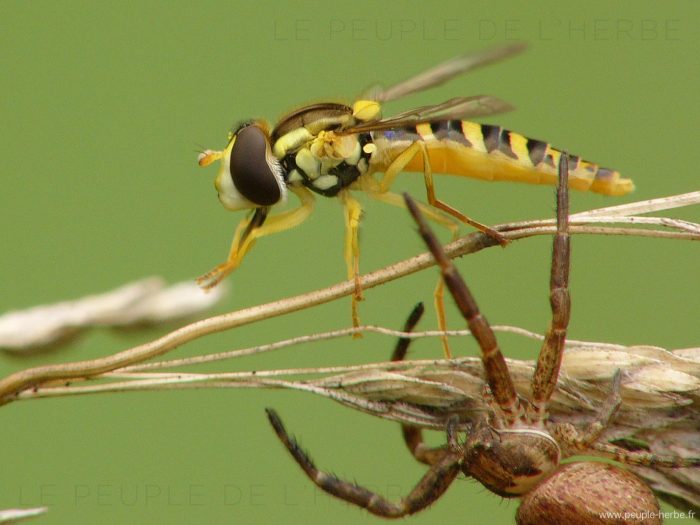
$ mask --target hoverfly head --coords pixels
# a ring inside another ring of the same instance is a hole
[[[222,162],[221,168],[215,182],[220,201],[227,209],[234,210],[272,206],[285,200],[287,190],[283,174],[283,169],[278,159],[272,154],[269,133],[265,124],[257,121],[245,121],[230,133],[228,145],[220,155]]]

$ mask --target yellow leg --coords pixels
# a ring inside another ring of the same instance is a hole
[[[463,214],[456,209],[436,197],[429,155],[427,147],[423,141],[417,141],[396,157],[386,170],[378,188],[379,194],[387,194],[396,178],[413,159],[417,155],[422,155],[424,180],[428,202],[432,206],[473,227],[497,240],[504,247],[508,241],[500,233],[485,225],[478,222]],[[444,332],[447,328],[447,324],[444,303],[444,284],[441,278],[434,292],[434,298],[439,327]],[[442,336],[442,343],[445,356],[448,360],[452,357],[447,338]],[[427,214],[430,219],[438,214]],[[455,236],[455,231],[451,230]]]
[[[295,227],[307,219],[313,209],[314,198],[310,191],[302,187],[289,187],[290,191],[296,194],[301,202],[300,207],[266,218],[266,210],[258,209],[255,213],[241,221],[237,227],[234,236],[227,260],[197,279],[198,284],[205,289],[209,289],[215,286],[224,278],[238,267],[245,256],[259,238]]]
[[[440,330],[445,331],[447,327],[446,313],[444,303],[444,281],[439,277],[434,293],[434,303],[439,326]],[[448,228],[452,235],[452,240],[456,239],[458,228],[458,224],[453,220],[436,212],[433,208],[417,202],[418,207],[426,217]],[[396,206],[405,208],[405,202],[403,198],[392,192],[386,191],[381,193],[367,181],[363,188],[368,196],[374,199]],[[451,359],[452,355],[447,337],[443,336],[441,340],[443,348],[443,352],[446,359]]]
[[[430,205],[447,213],[462,222],[468,224],[498,241],[503,247],[509,242],[499,232],[463,214],[456,209],[437,198],[435,192],[431,166],[427,147],[423,141],[416,141],[409,147],[396,157],[386,170],[383,178],[380,184],[380,192],[388,191],[398,175],[413,158],[419,154],[422,156],[423,163],[424,179],[428,201]]]
[[[369,185],[363,185],[362,188],[367,196],[378,201],[382,202],[405,209],[406,207],[403,197],[395,193],[387,191],[380,191],[376,188]],[[428,219],[445,227],[452,233],[453,240],[456,238],[459,226],[455,221],[439,213],[433,208],[417,202],[418,207],[421,211]]]
[[[444,300],[444,282],[442,278],[439,278],[434,292],[434,303],[439,327],[441,331],[447,331],[447,321]],[[452,355],[448,339],[446,335],[440,337],[443,348],[443,351],[445,359],[452,359]]]
[[[359,265],[359,227],[362,210],[360,203],[353,197],[347,189],[338,194],[345,209],[345,243],[344,254],[347,270],[348,279],[353,279],[355,283],[355,291],[352,298],[352,320],[354,328],[359,326],[358,302],[362,300],[362,292],[360,280]]]

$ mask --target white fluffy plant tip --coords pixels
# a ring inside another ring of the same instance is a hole
[[[53,304],[36,306],[28,309],[7,312],[0,317],[0,349],[16,352],[28,351],[57,346],[88,328],[95,327],[123,327],[135,325],[152,325],[192,316],[210,308],[224,296],[227,287],[219,286],[206,293],[191,280],[168,286],[160,277],[151,277],[127,284],[107,292]]]
[[[14,509],[0,510],[0,524],[12,524],[27,520],[34,517],[44,514],[49,510],[45,507],[37,507],[39,508]]]

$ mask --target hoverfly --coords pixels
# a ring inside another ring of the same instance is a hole
[[[455,234],[459,222],[469,224],[505,243],[500,234],[466,216],[437,197],[432,178],[433,173],[467,176],[488,181],[510,181],[537,184],[555,184],[561,151],[542,141],[531,139],[497,126],[474,123],[464,119],[495,114],[512,109],[507,103],[490,96],[457,97],[439,104],[424,106],[383,118],[380,104],[438,85],[475,68],[501,60],[525,49],[520,43],[452,59],[387,89],[377,88],[350,106],[337,103],[319,103],[300,108],[284,117],[272,128],[263,120],[246,120],[230,133],[226,147],[222,151],[206,150],[199,155],[199,166],[207,166],[219,159],[221,164],[215,183],[220,202],[229,210],[251,209],[250,213],[237,226],[227,260],[197,279],[202,288],[211,288],[238,267],[244,257],[259,238],[297,226],[309,217],[313,209],[314,193],[327,197],[338,197],[343,203],[345,215],[344,255],[349,279],[355,279],[355,292],[352,299],[353,323],[358,326],[357,302],[361,299],[358,232],[362,208],[352,194],[352,190],[363,191],[373,199],[403,207],[403,199],[390,191],[395,178],[403,171],[423,173],[428,203],[420,208],[428,218],[446,226]],[[619,173],[570,155],[570,188],[612,195],[624,195],[633,189],[633,181],[621,177]],[[286,201],[289,191],[299,199],[300,207],[274,215],[269,214],[273,207]],[[444,327],[444,315],[439,298],[443,291],[440,284],[436,294],[440,324]]]

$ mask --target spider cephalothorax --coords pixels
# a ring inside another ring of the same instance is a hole
[[[554,238],[550,283],[551,322],[538,357],[531,383],[530,399],[519,398],[505,360],[490,326],[481,313],[470,291],[422,217],[420,211],[410,198],[406,197],[407,205],[418,225],[420,233],[439,265],[443,279],[480,347],[486,386],[484,396],[491,410],[481,418],[465,423],[456,415],[446,420],[447,443],[439,448],[424,445],[421,428],[402,423],[404,441],[415,459],[431,467],[406,497],[395,503],[364,488],[318,470],[310,458],[287,433],[276,413],[268,408],[268,417],[278,436],[311,480],[326,492],[387,518],[396,518],[420,511],[438,499],[460,472],[477,479],[491,491],[504,497],[523,497],[517,516],[519,525],[556,524],[586,525],[616,523],[660,524],[658,503],[653,493],[639,478],[620,468],[599,462],[560,464],[560,459],[585,452],[614,459],[622,463],[673,468],[700,465],[700,458],[659,457],[644,451],[627,451],[600,438],[621,404],[621,372],[616,372],[607,398],[594,420],[581,430],[568,423],[555,423],[548,420],[547,406],[556,386],[563,354],[570,309],[568,284],[570,251],[568,224],[567,156],[563,154],[559,166],[559,182],[557,194],[557,230]],[[407,350],[409,339],[400,339],[391,360],[403,360]],[[423,310],[419,306],[406,323],[405,331],[412,331]],[[607,517],[606,512],[627,516],[623,522],[611,514]]]
[[[463,452],[462,469],[464,473],[475,478],[491,491],[504,497],[520,496],[528,492],[556,469],[562,454],[557,443],[547,432],[530,428],[514,429],[497,429],[486,423],[481,423],[468,433],[466,441],[462,444]]]

